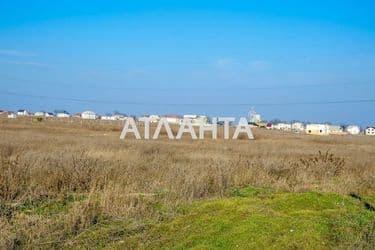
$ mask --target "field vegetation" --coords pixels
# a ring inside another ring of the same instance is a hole
[[[118,140],[122,128],[120,123],[54,119],[53,120],[17,119],[0,119],[0,248],[72,248],[89,247],[130,248],[221,248],[328,249],[335,248],[358,249],[372,249],[375,245],[375,138],[360,136],[311,136],[254,129],[255,140],[224,140],[222,135],[218,140],[211,140],[208,133],[205,140],[192,140],[187,137],[182,140],[168,140],[165,134],[158,140],[138,140],[128,137],[124,140]]]

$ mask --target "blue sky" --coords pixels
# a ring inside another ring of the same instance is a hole
[[[198,113],[211,115],[242,116],[247,114],[252,105],[266,119],[278,118],[286,120],[327,121],[342,123],[356,123],[364,126],[375,123],[374,103],[349,103],[318,105],[304,104],[267,106],[262,104],[276,104],[375,99],[375,3],[371,1],[193,1],[186,3],[179,1],[11,1],[2,0],[0,6],[0,109],[28,108],[34,111],[43,110],[65,109],[73,113],[89,109],[102,113],[118,110],[128,114],[173,113]]]

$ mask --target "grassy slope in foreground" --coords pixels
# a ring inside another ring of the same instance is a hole
[[[140,234],[130,237],[114,247],[147,248],[172,248],[181,249],[185,248],[208,249],[218,248],[227,249],[233,248],[252,249],[256,248],[261,249],[267,248],[280,249],[324,249],[339,246],[353,246],[358,241],[359,233],[371,223],[375,216],[373,212],[366,210],[360,202],[352,198],[336,194],[304,193],[275,193],[269,190],[263,189],[248,188],[234,192],[236,197],[199,202],[181,209],[181,215],[170,221],[153,225]]]

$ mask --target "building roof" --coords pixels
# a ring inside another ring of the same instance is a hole
[[[328,125],[330,129],[343,129],[343,127],[339,125]]]
[[[305,125],[314,126],[330,126],[328,124],[318,123],[309,123]]]
[[[82,112],[82,114],[96,115],[96,113],[92,111],[86,111]]]
[[[164,115],[164,117],[169,118],[176,118],[180,119],[183,117],[179,115],[167,114],[169,115]]]
[[[187,114],[183,115],[183,118],[189,118],[194,119],[200,117],[198,115],[190,114]]]

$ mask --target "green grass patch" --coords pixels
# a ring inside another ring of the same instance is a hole
[[[375,212],[365,207],[365,201],[372,204],[374,196],[367,196],[360,199],[345,195],[310,192],[300,193],[278,192],[269,188],[246,187],[232,189],[230,197],[205,200],[181,205],[171,215],[172,207],[160,202],[150,204],[158,213],[150,218],[116,218],[102,214],[99,206],[97,221],[75,230],[65,220],[75,214],[74,206],[82,206],[82,218],[92,218],[86,213],[97,212],[90,209],[87,195],[76,194],[54,199],[29,202],[19,205],[14,212],[20,223],[22,218],[33,221],[45,220],[55,223],[50,227],[57,232],[46,235],[36,242],[36,247],[90,248],[139,249],[274,249],[315,249],[354,248],[371,249],[375,244]],[[72,223],[82,223],[81,217],[73,218]],[[2,210],[5,217],[8,207],[4,206]],[[48,227],[48,223],[42,227]]]
[[[228,198],[197,202],[183,209],[184,213],[167,222],[158,223],[145,230],[140,234],[127,237],[124,242],[116,245],[117,248],[129,247],[187,249],[185,248],[203,249],[328,249],[342,245],[347,246],[352,243],[358,241],[360,231],[374,219],[375,214],[365,208],[361,202],[353,198],[336,194],[324,194],[311,192],[305,193],[278,193],[268,189],[246,188],[233,191],[233,197]]]
[[[88,197],[84,194],[72,194],[58,198],[52,199],[43,199],[26,201],[17,207],[17,211],[29,215],[33,215],[33,214],[37,215],[46,216],[56,215],[62,213],[66,213],[71,206],[75,202],[79,202],[84,200]]]

